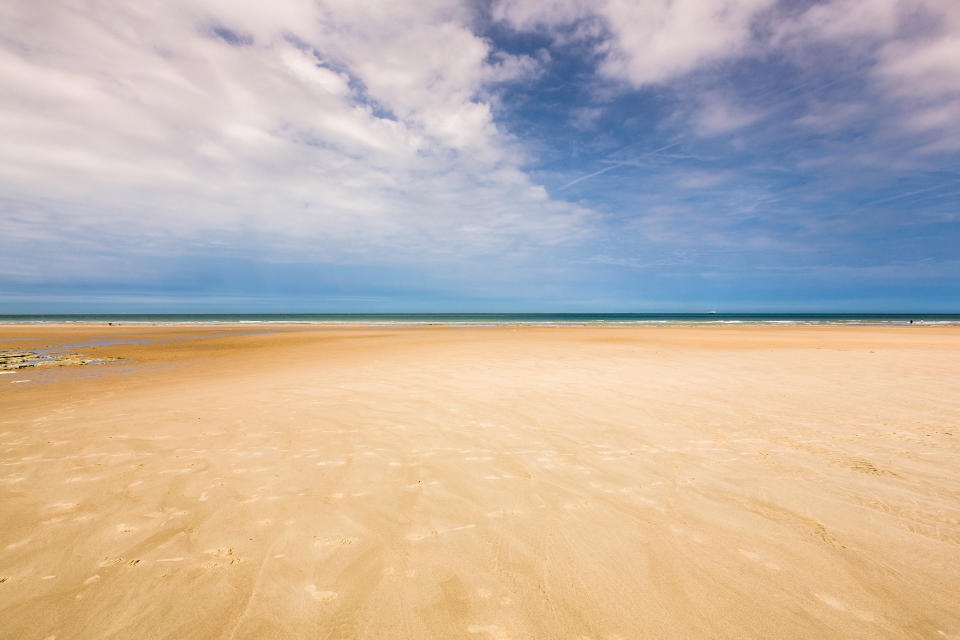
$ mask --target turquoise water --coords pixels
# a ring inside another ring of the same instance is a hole
[[[620,313],[614,314],[579,313],[561,314],[534,313],[476,314],[419,314],[87,314],[65,315],[0,315],[0,323],[48,323],[187,324],[248,323],[255,324],[286,323],[372,325],[463,325],[478,326],[529,325],[545,326],[564,325],[781,325],[907,325],[911,324],[960,325],[960,314],[758,314],[685,313],[681,314],[652,313],[636,314]]]

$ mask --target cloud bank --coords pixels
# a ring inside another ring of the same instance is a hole
[[[502,83],[519,82],[538,72],[535,59],[496,52],[469,29],[471,12],[456,3],[284,2],[7,3],[3,9],[4,39],[0,57],[0,78],[5,88],[0,110],[4,141],[0,151],[0,184],[7,205],[2,235],[25,245],[60,232],[59,242],[137,242],[142,251],[255,245],[268,259],[370,260],[506,254],[567,242],[587,224],[583,209],[553,200],[520,169],[525,153],[515,138],[494,123],[490,101]]]

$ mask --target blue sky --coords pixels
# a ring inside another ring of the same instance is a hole
[[[144,2],[14,0],[0,9],[0,313],[80,312],[679,311],[960,311],[960,4],[951,0],[729,0],[413,2],[278,0],[269,3],[215,0]]]

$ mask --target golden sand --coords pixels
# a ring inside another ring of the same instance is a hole
[[[144,339],[152,342],[72,348],[85,357],[121,357],[129,363],[25,369],[0,376],[0,638],[456,638],[487,640],[535,638],[960,638],[960,328],[919,327],[355,329],[328,327],[97,327],[1,326],[0,350],[28,350],[42,345]]]

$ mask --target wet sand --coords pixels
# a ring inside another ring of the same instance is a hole
[[[960,638],[960,327],[530,328],[156,327],[0,326],[0,350],[27,350],[51,344],[104,343],[72,348],[88,357],[120,357],[130,362],[23,370],[0,376],[0,638],[457,638],[488,640],[535,638]]]

